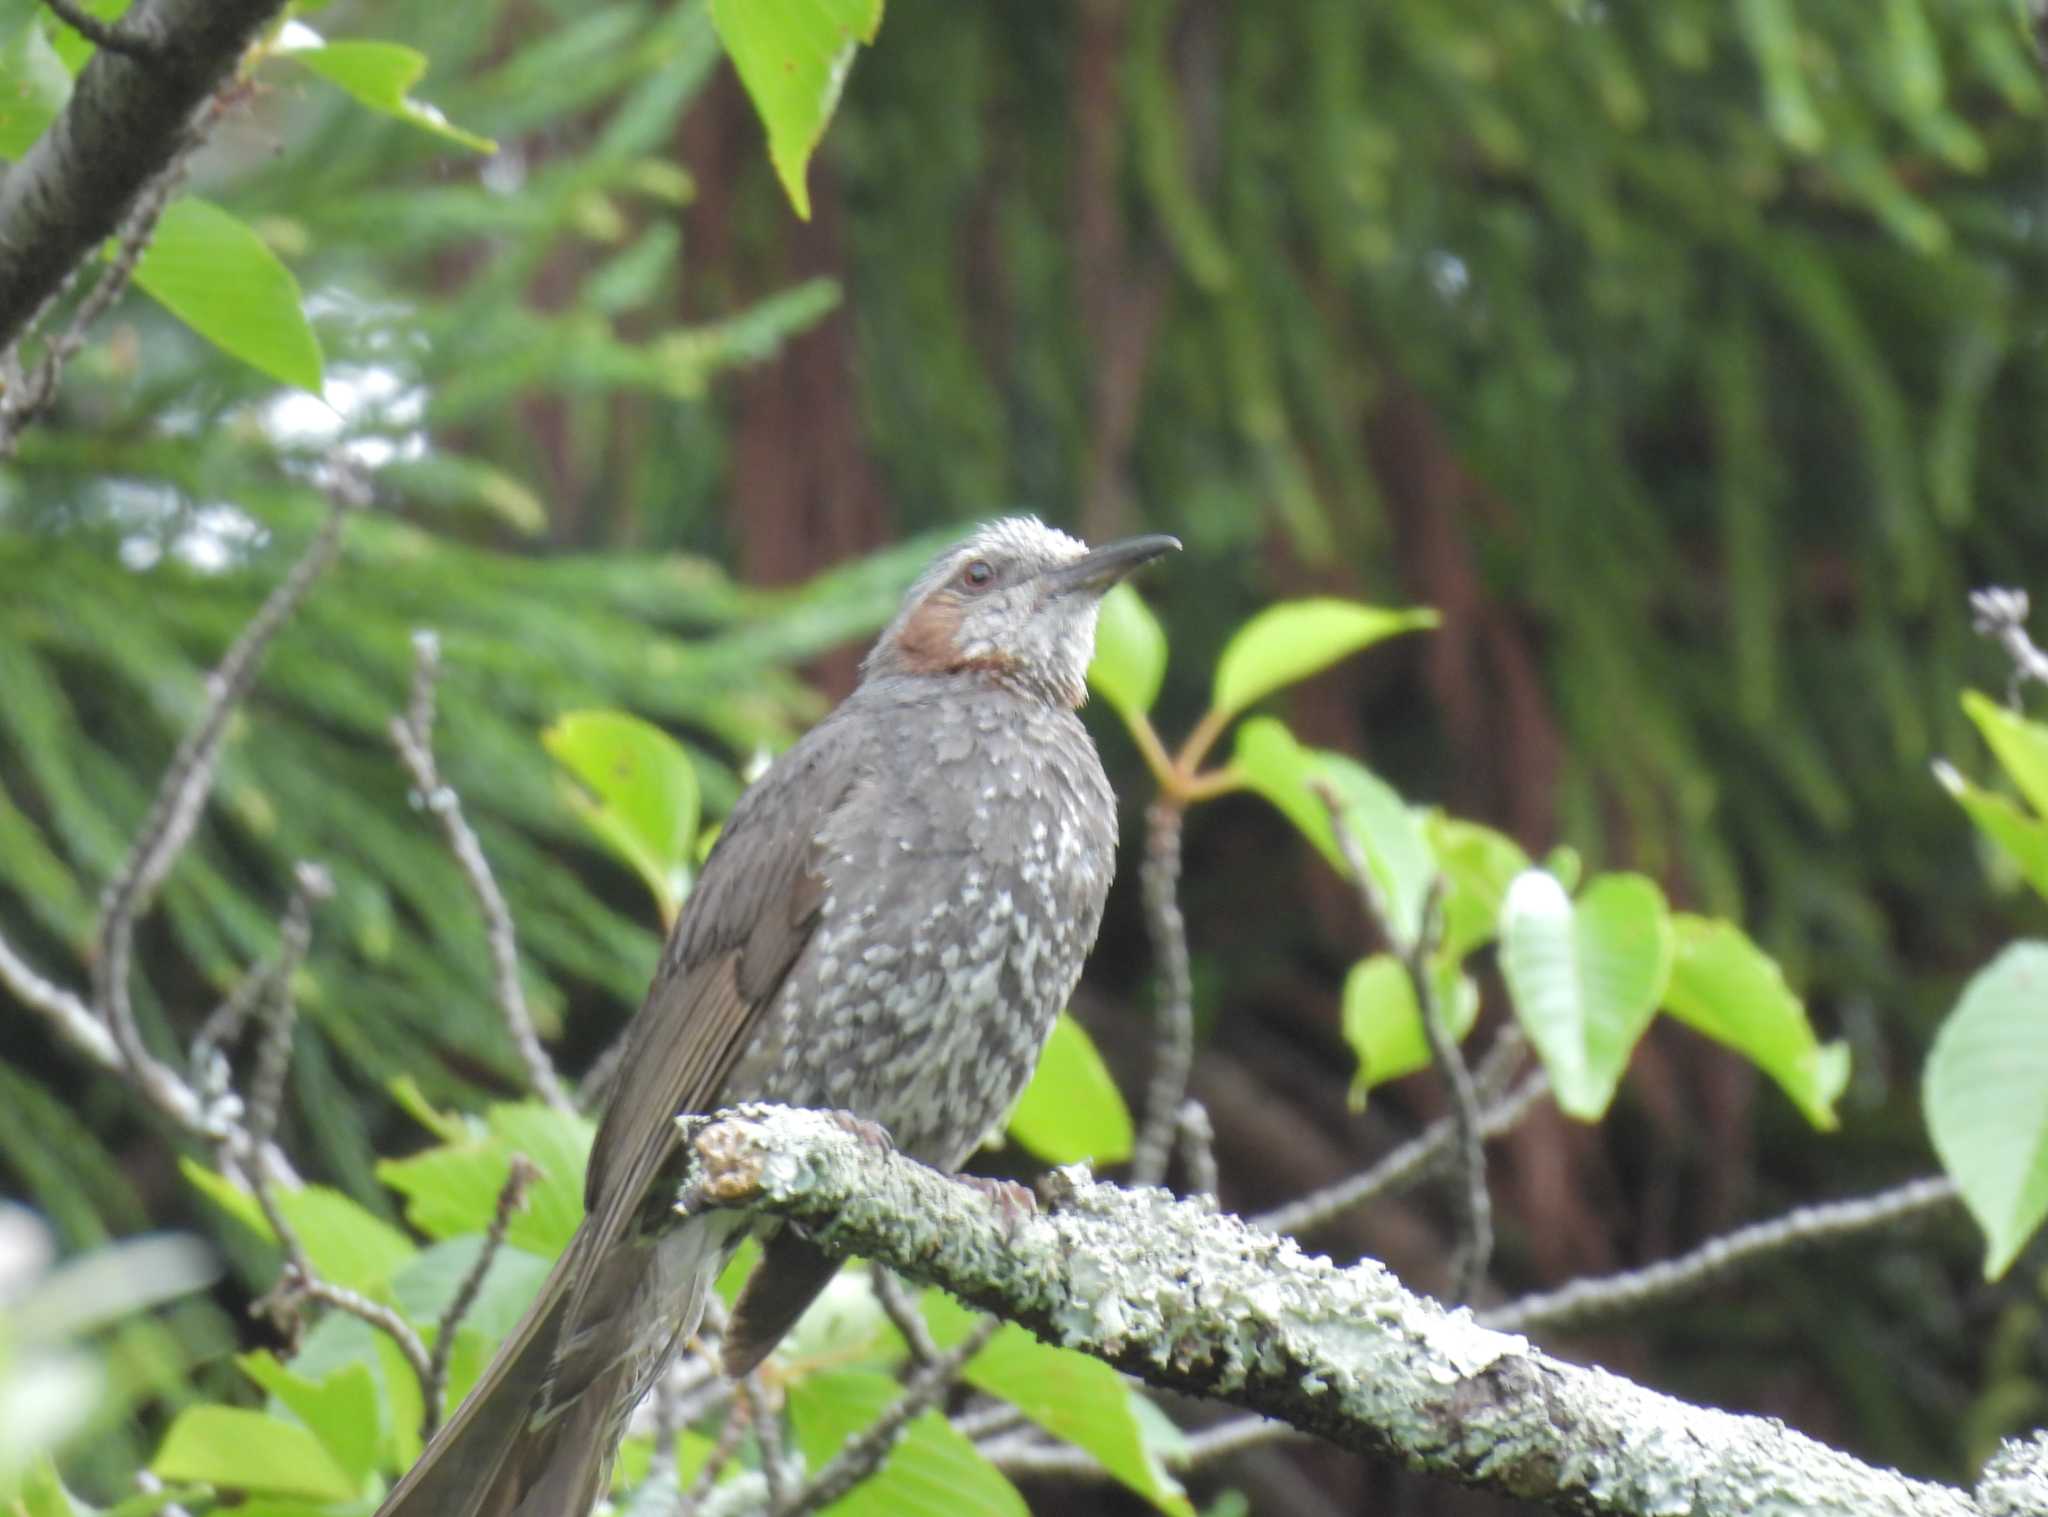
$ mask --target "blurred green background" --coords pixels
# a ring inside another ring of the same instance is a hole
[[[370,1158],[405,1130],[379,1092],[400,1072],[449,1104],[517,1086],[470,904],[385,743],[419,625],[444,636],[442,752],[522,925],[527,987],[561,1062],[578,1071],[609,1042],[652,969],[658,931],[633,880],[592,850],[536,738],[562,710],[610,704],[663,723],[689,743],[715,816],[747,763],[825,709],[918,558],[965,522],[1021,507],[1093,537],[1171,529],[1189,552],[1145,585],[1174,644],[1161,726],[1194,719],[1220,639],[1269,599],[1318,592],[1440,607],[1446,624],[1320,678],[1287,711],[1303,738],[1358,753],[1410,796],[1657,876],[1677,903],[1742,919],[1858,1060],[1840,1136],[1816,1136],[1749,1069],[1668,1028],[1653,1036],[1601,1129],[1538,1120],[1496,1154],[1508,1289],[1659,1258],[1744,1218],[1931,1168],[1915,1087],[1927,1035],[1964,976],[2042,915],[1986,866],[1928,764],[1942,754],[1985,773],[1956,697],[2006,684],[2001,654],[1971,636],[1964,592],[1986,582],[2048,590],[2048,213],[2043,91],[2026,0],[1349,0],[892,1],[811,169],[812,219],[795,218],[701,4],[626,0],[333,1],[305,16],[327,34],[403,40],[432,60],[419,94],[501,148],[488,158],[362,108],[276,61],[194,164],[192,187],[249,220],[297,273],[327,358],[326,402],[275,387],[133,296],[71,367],[58,409],[0,473],[0,925],[41,966],[80,980],[95,904],[218,654],[321,517],[310,471],[337,444],[376,470],[382,501],[276,650],[229,746],[217,805],[141,940],[144,1021],[180,1045],[242,965],[272,948],[293,860],[319,858],[338,880],[308,967],[287,1137],[306,1166],[383,1207]],[[1707,1299],[1564,1344],[1684,1395],[1771,1412],[1874,1458],[1954,1479],[2048,1404],[2040,1245],[1997,1291],[1975,1283],[1973,1241],[1959,1222],[1910,1240],[1774,1265]],[[1264,1206],[1347,1172],[1441,1108],[1426,1078],[1349,1113],[1336,988],[1366,939],[1347,892],[1253,799],[1195,815],[1186,879],[1204,1042],[1195,1087],[1216,1114],[1225,1205]],[[0,1004],[0,1185],[43,1210],[68,1248],[203,1216],[132,1103]],[[247,1331],[223,1296],[122,1331],[134,1388],[94,1458],[120,1470]],[[1318,1450],[1264,1453],[1220,1474],[1266,1512],[1500,1510]],[[1079,1003],[1134,1098],[1143,1089],[1151,963],[1128,879]],[[1314,1237],[1441,1285],[1452,1209],[1429,1190]],[[1135,833],[1147,781],[1121,732],[1095,721]]]

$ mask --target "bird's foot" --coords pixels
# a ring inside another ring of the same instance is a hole
[[[893,1139],[885,1127],[878,1123],[843,1110],[833,1110],[826,1114],[832,1122],[873,1150],[884,1153],[893,1152],[895,1148]]]
[[[1013,1235],[1021,1224],[1037,1214],[1037,1204],[1033,1191],[1016,1181],[969,1175],[955,1177],[981,1193],[993,1203],[1002,1222],[1006,1238]]]

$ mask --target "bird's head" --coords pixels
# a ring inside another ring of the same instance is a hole
[[[1137,537],[1094,548],[1029,516],[992,521],[934,560],[908,591],[900,610],[864,663],[864,676],[981,674],[1027,695],[1070,708],[1083,703],[1101,595],[1136,568],[1181,545],[1164,534]]]

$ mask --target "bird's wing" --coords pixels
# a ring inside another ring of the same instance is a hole
[[[586,1177],[586,1211],[596,1241],[622,1238],[655,1178],[676,1150],[675,1114],[715,1109],[726,1078],[816,928],[826,892],[817,840],[827,820],[863,778],[859,745],[845,725],[827,722],[790,750],[737,805],[684,908],[630,1036],[620,1074],[595,1139]]]

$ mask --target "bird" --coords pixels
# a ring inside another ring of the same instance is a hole
[[[865,659],[852,693],[768,767],[737,801],[672,929],[636,1019],[586,1166],[584,1219],[529,1310],[474,1388],[379,1508],[379,1517],[585,1517],[608,1487],[614,1452],[635,1407],[700,1323],[708,1291],[745,1235],[762,1239],[762,1258],[734,1306],[720,1349],[725,1373],[736,1378],[754,1369],[830,1281],[839,1263],[790,1226],[716,1210],[677,1220],[671,1207],[680,1115],[759,1101],[828,1110],[881,1130],[902,1154],[956,1171],[1016,1103],[1093,946],[1116,862],[1117,802],[1081,720],[1101,598],[1128,574],[1181,545],[1169,535],[1141,535],[1095,548],[1028,515],[988,521],[925,567]]]

